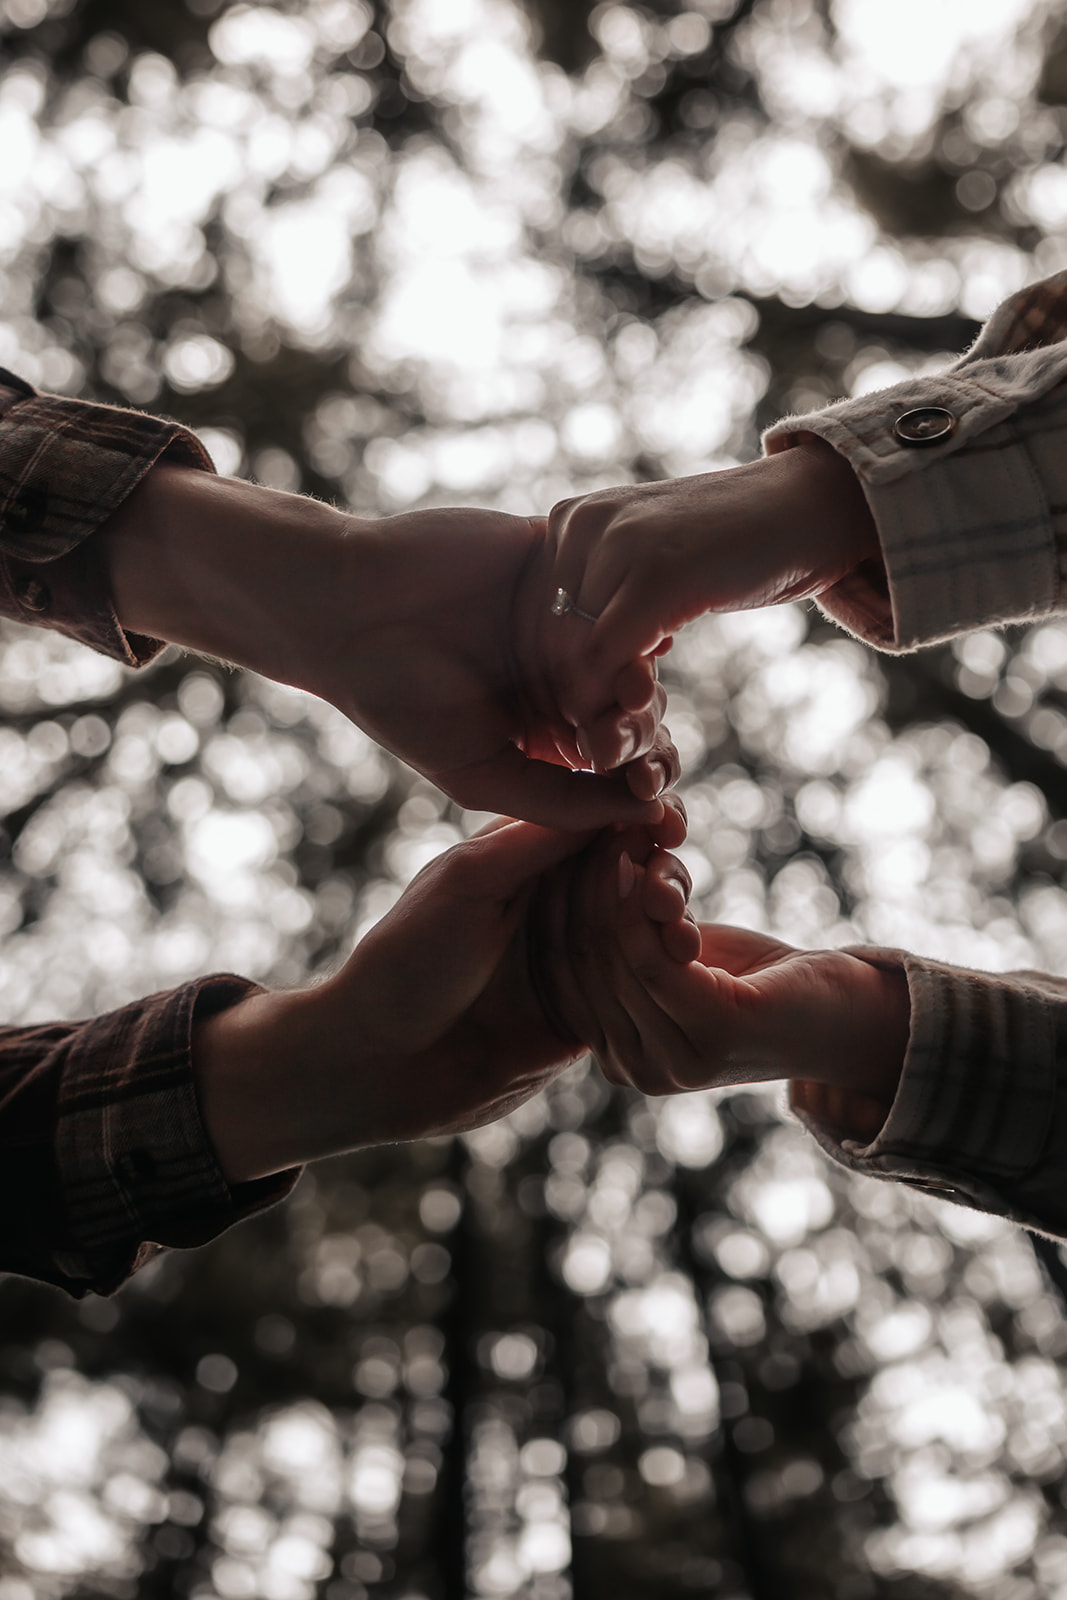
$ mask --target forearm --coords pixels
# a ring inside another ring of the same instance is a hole
[[[993,974],[968,971],[900,952],[864,949],[863,959],[888,971],[905,972],[910,998],[909,1035],[897,1092],[884,1119],[850,1124],[836,1116],[837,1106],[815,1085],[793,1084],[793,1107],[833,1159],[865,1175],[904,1182],[1061,1238],[1067,1236],[1067,1188],[1063,1179],[1067,1140],[1067,979],[1036,973]]]
[[[344,1038],[324,1037],[313,990],[258,994],[196,1025],[193,1035],[193,1071],[203,1121],[221,1170],[231,1185],[266,1176],[296,1165],[374,1141],[355,1101],[362,1077],[356,1028],[347,1029],[350,1046],[351,1070],[328,1081],[330,1063]]]
[[[254,986],[235,976],[216,974],[85,1020],[0,1028],[0,1269],[53,1283],[73,1294],[110,1294],[165,1246],[189,1247],[203,1243],[288,1193],[299,1175],[291,1171],[263,1183],[236,1186],[220,1169],[202,1119],[193,1077],[191,1041],[195,1030],[227,1007],[238,1008]]]
[[[315,500],[270,490],[248,482],[160,464],[151,471],[100,530],[117,616],[124,627],[248,667],[276,680],[321,692],[319,666],[327,657],[321,646],[327,599],[343,587],[342,567],[351,558],[351,542],[365,526]]]

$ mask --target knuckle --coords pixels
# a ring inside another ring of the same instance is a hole
[[[575,507],[580,504],[580,497],[568,497],[557,502],[550,511],[548,517],[548,523],[553,532],[559,531],[560,525],[566,526]]]
[[[688,824],[688,813],[683,799],[674,790],[668,795],[664,795],[663,800],[665,805],[669,805],[671,809],[676,812],[684,823]]]
[[[651,1059],[646,1059],[642,1064],[639,1074],[634,1077],[635,1086],[644,1094],[651,1098],[662,1098],[676,1092],[677,1087],[669,1073],[664,1072],[658,1063]]]
[[[631,969],[636,980],[644,988],[649,988],[655,984],[660,975],[660,966],[653,956],[641,955],[633,960]]]
[[[693,883],[691,875],[681,860],[672,854],[668,859],[667,876],[669,880],[677,884],[683,894],[684,898],[688,901],[692,893]]]

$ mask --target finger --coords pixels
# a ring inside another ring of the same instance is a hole
[[[578,856],[545,877],[535,899],[539,924],[536,933],[541,945],[532,955],[546,984],[552,988],[554,1008],[566,1021],[569,1032],[591,1050],[603,1048],[603,1035],[581,982],[584,953],[581,919],[577,915],[577,888],[586,863],[585,856]]]
[[[664,815],[660,823],[647,827],[646,831],[650,841],[665,850],[675,850],[685,843],[688,826],[688,818],[684,802],[676,791],[670,790],[661,797],[664,808]]]
[[[618,939],[610,946],[611,986],[619,1009],[629,1020],[629,1029],[619,1031],[620,1044],[616,1049],[616,1057],[635,1087],[648,1094],[664,1094],[706,1082],[708,1068],[684,1030],[655,1000],[645,984],[646,969],[657,969],[670,961],[661,945],[658,929],[639,909],[647,894],[648,867],[636,869],[634,895],[636,915],[625,912],[620,916]]]
[[[567,713],[580,724],[601,712],[614,699],[619,678],[636,662],[660,654],[666,647],[666,641],[688,618],[677,613],[677,604],[654,569],[629,575],[607,601],[586,634],[574,640],[567,669],[568,693]]]
[[[567,830],[597,829],[615,823],[638,823],[653,827],[663,819],[665,809],[661,800],[643,801],[631,793],[622,776],[601,776],[530,758],[511,744],[491,759],[449,772],[430,774],[445,792],[468,809],[492,809],[545,827]]]
[[[645,709],[653,700],[657,684],[655,653],[627,663],[618,674],[613,686],[615,703],[624,711],[636,712]]]
[[[473,838],[479,838],[495,832],[502,828],[513,824],[515,819],[503,815],[494,817],[468,837]]]
[[[630,1080],[614,1060],[603,1051],[594,1053],[593,1057],[597,1067],[606,1081],[614,1087],[625,1088],[632,1087]]]
[[[637,1041],[631,1024],[614,991],[610,950],[623,902],[636,893],[636,870],[621,838],[605,837],[589,854],[588,863],[579,883],[576,910],[581,926],[576,945],[580,953],[580,981],[589,1006],[600,1029],[601,1041],[597,1052],[606,1074],[614,1082],[631,1080],[623,1062],[635,1058]],[[635,901],[630,915],[641,915]]]
[[[693,604],[687,606],[686,597],[675,592],[676,586],[665,562],[652,560],[636,564],[602,597],[583,590],[579,604],[596,618],[588,643],[591,649],[605,659],[610,655],[617,659],[616,673],[620,672],[625,663],[647,656],[659,656],[668,647],[666,642],[687,622],[700,615],[704,608],[702,601],[693,596]]]
[[[661,727],[658,731],[652,748],[646,755],[626,768],[626,779],[631,791],[640,799],[660,798],[678,782],[681,775],[681,764],[679,754],[666,727]]]
[[[647,861],[644,882],[643,910],[652,921],[663,924],[676,923],[684,917],[692,891],[692,879],[684,863],[671,853],[655,848]]]
[[[638,1017],[646,1014],[632,1000],[632,986],[624,979],[627,968],[652,1004],[681,1032],[694,1061],[703,1063],[710,1073],[715,1062],[731,1061],[731,1067],[743,1066],[743,1074],[735,1081],[753,1081],[768,1074],[743,1064],[761,1055],[752,1029],[745,991],[726,973],[691,960],[684,965],[673,957],[655,926],[646,920],[643,924],[620,926],[617,945],[623,963],[617,978],[621,1004]]]
[[[661,942],[666,953],[674,960],[685,964],[699,958],[701,950],[701,937],[698,926],[687,907],[692,890],[692,881],[687,868],[678,858],[663,850],[655,850],[647,863],[644,907],[649,919],[660,924]]]
[[[456,886],[471,896],[509,898],[522,888],[586,846],[594,835],[590,832],[550,830],[530,823],[505,819],[498,825],[492,825],[447,853],[463,882]]]
[[[794,953],[794,947],[761,933],[730,925],[706,923],[700,925],[701,937],[701,961],[704,966],[717,968],[734,976],[741,976],[761,970]]]
[[[687,911],[684,917],[679,921],[662,924],[660,928],[660,937],[665,951],[672,959],[684,965],[700,959],[702,945],[700,928],[692,914]]]
[[[624,714],[616,705],[596,718],[585,722],[581,728],[583,748],[587,748],[593,765],[598,772],[607,772],[632,761],[658,747],[658,737],[667,701],[666,691],[657,682],[650,700],[643,710]]]

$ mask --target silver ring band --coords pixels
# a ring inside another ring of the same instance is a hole
[[[573,596],[563,588],[558,588],[551,604],[551,612],[554,616],[561,617],[572,615],[590,622],[594,622],[598,620],[596,616],[583,610],[577,606]]]

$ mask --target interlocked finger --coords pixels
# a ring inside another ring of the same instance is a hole
[[[611,946],[623,908],[620,886],[632,893],[635,882],[635,868],[625,848],[625,836],[606,836],[590,853],[589,864],[580,882],[577,910],[583,930],[577,941],[581,948],[579,980],[586,1001],[596,1021],[601,1041],[595,1053],[611,1082],[621,1081],[614,1074],[621,1071],[623,1082],[632,1082],[626,1064],[639,1056],[639,1043],[630,1019],[614,991]]]
[[[663,976],[670,967],[677,973],[680,969],[664,949],[659,929],[647,917],[622,924],[613,952],[612,979],[618,1002],[629,1018],[640,1043],[640,1050],[630,1067],[633,1083],[647,1094],[665,1094],[702,1087],[714,1081],[714,1062],[702,1038],[660,1002],[652,991],[650,980]]]

